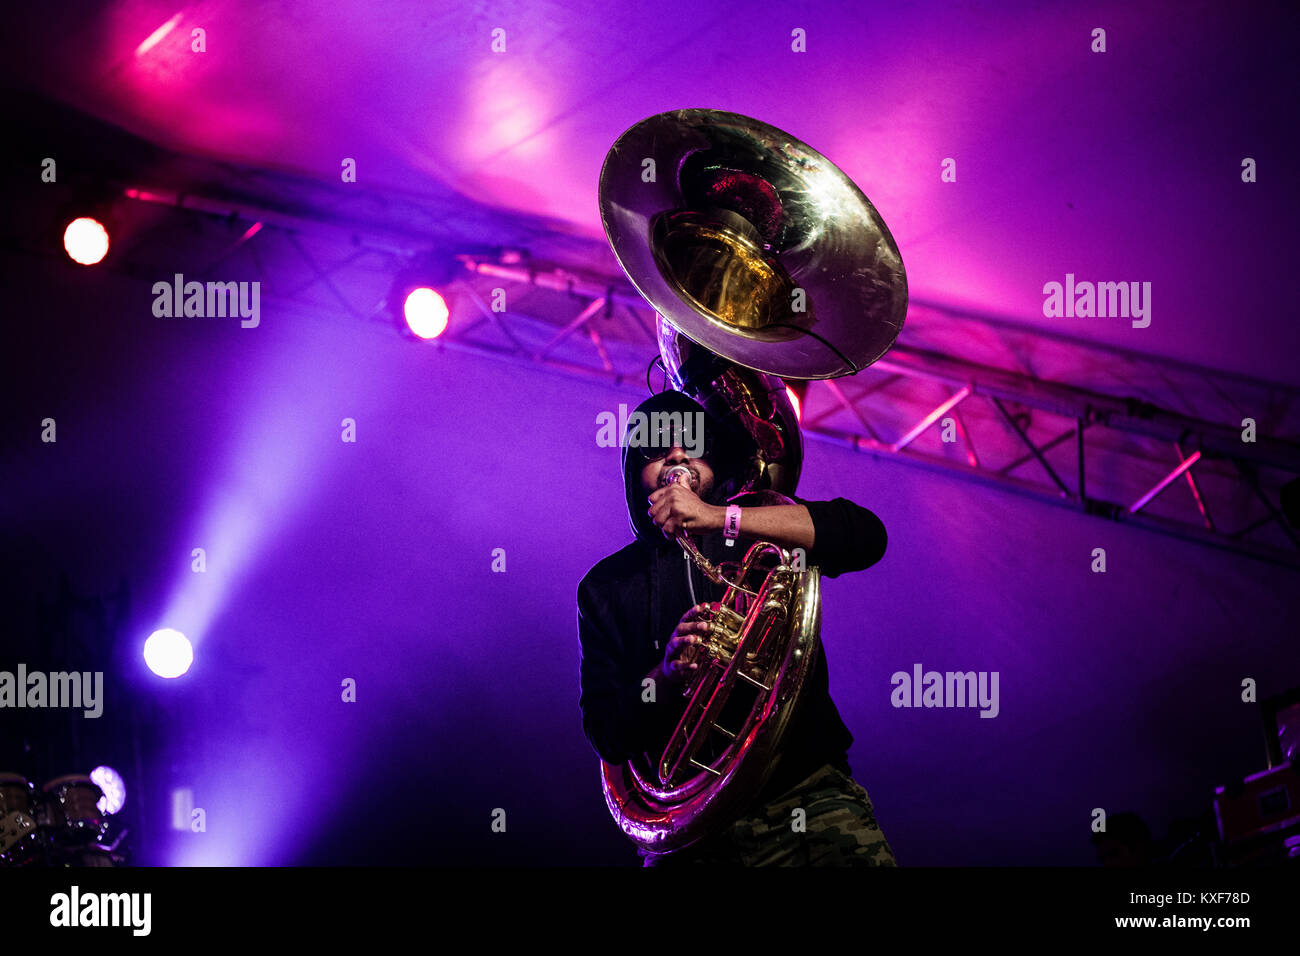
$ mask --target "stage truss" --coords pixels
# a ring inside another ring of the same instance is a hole
[[[1300,538],[1279,509],[1280,488],[1300,473],[1300,389],[1095,344],[913,298],[899,343],[882,359],[853,377],[798,385],[805,436],[1071,509],[1300,569]],[[469,353],[608,383],[635,396],[664,385],[655,359],[654,313],[621,275],[598,240],[555,234],[532,220],[503,220],[490,247],[457,238],[487,232],[485,214],[432,209],[429,199],[367,196],[338,203],[338,188],[262,172],[247,172],[242,185],[275,190],[293,202],[266,204],[133,183],[120,191],[127,205],[150,208],[152,227],[113,266],[136,275],[168,272],[180,229],[203,263],[196,278],[252,273],[263,282],[263,300],[393,326],[385,298],[394,272],[422,256],[455,260],[459,274],[447,289],[452,323],[431,348]],[[309,211],[325,207],[325,195],[335,200],[328,216]]]

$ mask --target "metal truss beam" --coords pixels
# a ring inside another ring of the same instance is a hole
[[[1253,384],[1245,378],[1151,357],[1119,352],[1022,328],[1016,334],[1064,345],[1084,358],[1079,367],[1106,366],[1108,362],[1143,362],[1167,387],[1158,393],[1182,399],[1171,377],[1199,375],[1221,400],[1215,420],[1173,410],[1148,399],[1115,394],[979,362],[910,340],[908,329],[886,356],[852,379],[807,383],[803,427],[807,437],[1013,492],[1096,516],[1300,569],[1300,542],[1272,500],[1263,470],[1300,475],[1300,443],[1262,432],[1254,442],[1243,441],[1239,426],[1241,406],[1260,407],[1300,410],[1300,389],[1266,382],[1267,402],[1236,401]],[[481,255],[458,255],[465,272],[455,286],[477,322],[456,320],[433,346],[621,385],[644,384],[648,357],[657,354],[651,308],[623,278],[540,263],[516,263]],[[242,219],[288,235],[313,276],[289,297],[323,284],[348,315],[360,315],[344,295],[346,274],[367,251],[406,257],[420,250],[419,236],[378,225],[373,231],[216,200],[149,189],[131,189],[128,197],[230,222]],[[492,310],[481,290],[487,283],[538,289],[570,305],[564,316]],[[1262,515],[1245,515],[1234,528],[1225,527],[1226,510],[1212,521],[1208,485],[1197,477],[1212,476],[1222,497],[1224,482],[1231,484],[1233,503],[1249,500]],[[1189,486],[1188,520],[1152,513],[1151,505],[1183,476]],[[917,447],[935,425],[950,415],[962,442],[950,455]],[[1115,483],[1116,460],[1136,463],[1122,503],[1090,496],[1087,489]],[[336,237],[338,257],[323,267],[295,236]],[[1048,459],[1074,437],[1074,488]],[[1045,440],[1033,436],[1051,422],[1025,423],[1028,410],[1063,419]],[[1260,540],[1261,531],[1277,526],[1291,549]],[[1015,471],[1033,459],[1046,481],[1017,477]],[[1164,473],[1158,482],[1137,483],[1154,462]],[[981,319],[948,309],[952,320],[977,325]],[[258,253],[250,231],[234,246]],[[915,303],[928,312],[944,312],[940,305]],[[908,407],[930,409],[918,418]],[[996,337],[999,323],[990,322],[987,329]]]
[[[837,408],[850,414],[861,433],[829,427],[834,408],[809,417],[802,423],[807,436],[994,486],[1097,516],[1300,569],[1300,542],[1253,476],[1260,466],[1300,475],[1300,444],[1267,436],[1245,443],[1239,428],[1178,413],[1144,400],[1122,397],[978,363],[900,342],[871,369],[897,379],[938,383],[957,390],[890,442],[881,439],[882,422],[873,422],[860,402],[882,385],[875,381],[856,400],[836,381],[808,382],[809,392],[824,388]],[[1156,449],[1160,441],[1177,451],[1177,460],[1162,479],[1127,505],[1086,496],[1089,457],[1084,432],[1127,434]],[[590,298],[590,305],[561,330],[564,336],[585,325],[594,330],[593,319],[611,301],[647,312],[651,307],[632,290],[618,289],[618,282],[585,283],[562,271],[554,273],[464,258],[468,271],[497,281],[528,284]],[[1210,460],[1233,462],[1269,513],[1266,520],[1236,533],[1223,532],[1210,518],[1205,493],[1192,472],[1195,465]],[[987,464],[976,454],[970,429],[958,408],[974,395],[987,399],[1027,452],[999,469]],[[915,449],[912,443],[951,412],[962,438],[965,462]],[[1186,521],[1148,513],[1143,509],[1181,476],[1185,475],[1200,521]],[[1006,402],[1073,420],[1074,426],[1043,443],[1036,442],[1007,409]],[[1074,436],[1078,486],[1070,488],[1046,457],[1046,453]],[[1296,551],[1252,540],[1246,536],[1271,522],[1279,524]],[[1010,475],[1030,458],[1036,460],[1051,484],[1044,485]],[[611,375],[607,356],[602,356],[602,370]],[[621,381],[635,377],[627,370],[617,376]],[[655,348],[654,338],[646,334],[646,347]]]

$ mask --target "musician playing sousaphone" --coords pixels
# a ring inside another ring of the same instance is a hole
[[[683,555],[673,536],[687,530],[702,553],[716,564],[736,559],[726,544],[727,493],[734,489],[746,453],[741,442],[688,396],[669,390],[652,397],[636,409],[653,422],[655,412],[702,416],[704,437],[673,435],[671,428],[652,432],[647,442],[623,441],[622,462],[629,517],[636,540],[593,566],[578,587],[582,719],[587,738],[602,760],[615,766],[643,753],[659,755],[683,710],[682,687],[699,664],[693,651],[710,627],[709,614],[724,591]],[[747,800],[738,817],[691,847],[670,855],[639,849],[646,866],[686,863],[749,865],[895,865],[894,857],[878,824],[867,792],[853,780],[846,753],[852,739],[829,694],[825,653],[819,655],[781,744],[770,779]],[[843,498],[739,509],[739,540],[754,537],[806,553],[806,562],[828,577],[866,569],[881,559],[887,546],[884,526],[874,513]],[[686,467],[690,480],[668,482],[668,472],[677,465]],[[653,700],[646,692],[645,678],[654,681]]]
[[[813,502],[794,497],[802,464],[802,438],[784,379],[826,379],[852,375],[879,359],[896,341],[906,313],[906,279],[898,249],[876,210],[851,180],[822,155],[780,129],[738,114],[691,108],[649,117],[620,136],[605,159],[598,190],[603,225],[620,267],[656,312],[660,362],[673,387],[649,398],[629,418],[621,441],[625,496],[635,541],[593,566],[578,587],[582,719],[587,738],[601,759],[601,784],[610,813],[650,866],[677,863],[896,865],[866,793],[852,778],[846,755],[852,739],[829,696],[826,658],[820,641],[821,579],[868,568],[884,556],[886,531],[874,513],[843,498]]]

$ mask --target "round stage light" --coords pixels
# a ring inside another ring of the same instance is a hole
[[[100,787],[104,794],[96,804],[101,813],[114,814],[120,811],[125,803],[126,791],[124,780],[118,772],[110,767],[101,765],[90,772],[90,779]]]
[[[403,312],[407,325],[416,336],[423,339],[436,338],[446,329],[449,317],[449,310],[442,296],[429,287],[419,287],[408,293],[404,301]]]
[[[143,652],[146,663],[152,672],[163,678],[176,678],[187,672],[193,661],[193,649],[188,639],[181,633],[173,629],[162,629],[152,633],[145,642]]]
[[[63,239],[65,250],[72,260],[84,265],[95,265],[104,258],[109,248],[109,239],[108,232],[102,224],[93,218],[83,217],[72,220],[65,230]]]

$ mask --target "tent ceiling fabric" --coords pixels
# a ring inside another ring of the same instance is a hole
[[[1220,4],[863,3],[569,3],[510,0],[459,4],[210,0],[186,5],[134,1],[27,6],[11,11],[4,66],[9,78],[174,150],[337,180],[342,158],[354,157],[362,184],[416,194],[451,191],[502,209],[552,218],[558,230],[600,237],[595,188],[605,151],[625,128],[654,112],[704,105],[749,114],[792,132],[839,164],[875,203],[897,239],[915,296],[1113,345],[1296,385],[1290,228],[1300,211],[1292,170],[1296,81],[1287,53],[1297,13],[1279,3],[1243,10]],[[1045,318],[1043,285],[1069,273],[1081,280],[1151,282],[1151,326],[1136,329],[1124,318]],[[1246,156],[1258,162],[1258,183],[1243,183],[1240,166]],[[1107,32],[1107,52],[1091,52],[1090,32],[1098,26]],[[955,159],[957,182],[940,182],[941,162]],[[205,53],[190,49],[195,28],[205,30]],[[791,50],[794,30],[805,31],[806,53]]]

